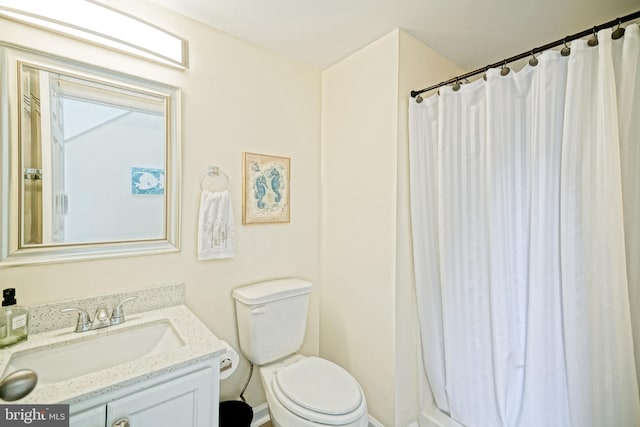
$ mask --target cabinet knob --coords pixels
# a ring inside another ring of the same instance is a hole
[[[113,423],[112,427],[130,427],[130,424],[128,419],[126,418],[120,418]]]

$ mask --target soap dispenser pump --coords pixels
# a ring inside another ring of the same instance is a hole
[[[3,290],[3,297],[2,306],[0,309],[0,348],[4,348],[18,343],[27,339],[28,333],[28,308],[17,305],[17,301],[15,297],[15,288],[8,288]]]

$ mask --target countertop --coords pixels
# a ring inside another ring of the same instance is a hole
[[[120,329],[141,326],[151,322],[168,320],[184,341],[184,345],[176,349],[162,353],[146,356],[139,359],[56,383],[38,385],[27,397],[13,403],[45,404],[56,403],[74,404],[148,379],[180,368],[224,354],[225,348],[221,341],[183,304],[127,315],[126,323],[101,329],[79,333],[74,333],[74,326],[30,335],[26,341],[0,351],[0,373],[9,374],[4,372],[12,355],[21,352],[29,352],[44,346],[55,347],[66,341],[89,340],[96,337],[116,333]]]

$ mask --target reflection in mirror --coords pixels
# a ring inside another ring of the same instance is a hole
[[[2,153],[14,153],[18,158],[2,158],[3,165],[11,168],[10,179],[20,185],[16,196],[5,185],[0,191],[3,200],[2,225],[10,228],[9,237],[3,237],[1,259],[27,262],[52,261],[143,252],[150,253],[178,249],[179,129],[179,89],[143,79],[46,56],[26,50],[0,46],[3,54],[1,83],[9,85],[10,90],[2,92],[2,120],[8,120],[13,131],[2,135]],[[19,112],[8,111],[11,105],[20,105]]]
[[[23,186],[23,246],[43,244],[76,243],[149,239],[160,239],[164,237],[164,168],[165,164],[164,117],[164,97],[150,96],[23,65],[20,69],[22,92],[21,148],[24,174]]]

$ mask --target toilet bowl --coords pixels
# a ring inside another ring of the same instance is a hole
[[[282,361],[259,367],[260,375],[264,387],[273,425],[277,427],[311,427],[316,426],[367,427],[368,419],[366,401],[361,388],[355,379],[343,369],[329,361],[316,357],[306,357],[296,354]]]
[[[303,343],[311,283],[300,279],[280,279],[241,287],[233,290],[233,296],[236,301],[236,317],[241,351],[259,370],[271,416],[271,422],[276,427],[317,427],[321,426],[364,427],[368,425],[367,405],[363,391],[357,381],[343,368],[327,360],[314,356],[306,357],[296,353]]]

